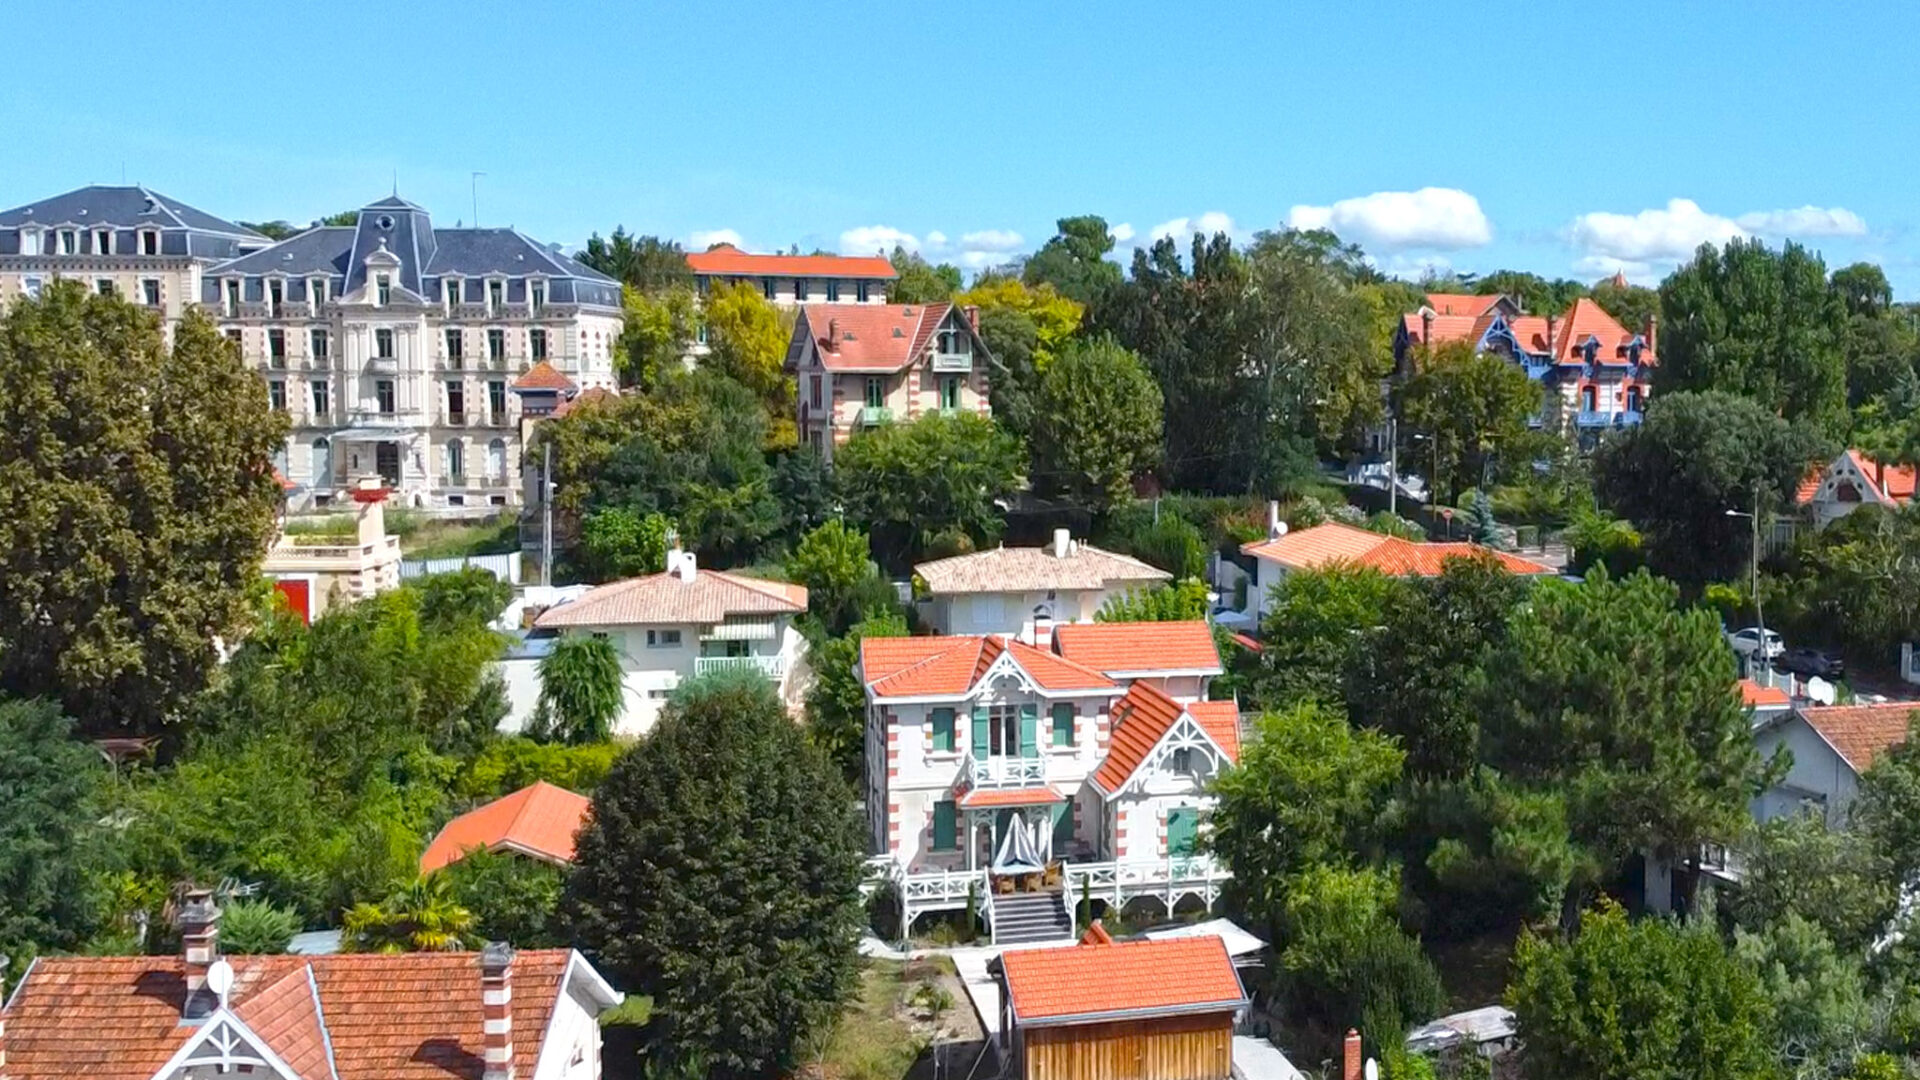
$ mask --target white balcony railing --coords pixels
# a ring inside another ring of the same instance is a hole
[[[968,372],[972,370],[972,356],[968,354],[935,353],[932,360],[932,371],[937,372]]]
[[[1028,787],[1044,784],[1046,780],[1046,765],[1044,759],[994,756],[982,759],[973,757],[969,751],[965,764],[971,785],[978,787]]]
[[[716,656],[712,657],[702,656],[695,659],[695,672],[697,676],[719,671],[757,670],[770,679],[777,680],[783,678],[785,673],[785,659],[779,656]]]

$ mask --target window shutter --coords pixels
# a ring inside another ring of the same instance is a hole
[[[1038,757],[1037,732],[1037,706],[1031,703],[1020,706],[1019,723],[1020,757],[1029,758]]]
[[[1072,811],[1072,801],[1066,801],[1054,805],[1052,809],[1053,817],[1053,843],[1056,858],[1060,858],[1062,849],[1073,842],[1074,838]]]
[[[935,851],[949,851],[957,848],[956,827],[956,804],[951,800],[936,801],[933,807],[932,829],[933,833],[932,846]]]
[[[940,707],[932,710],[931,714],[933,749],[940,752],[949,752],[954,749],[955,729],[955,712],[952,708]]]
[[[1075,708],[1071,703],[1057,703],[1052,706],[1052,745],[1057,747],[1072,746],[1074,742]]]
[[[990,748],[989,726],[990,720],[987,708],[983,706],[974,707],[972,715],[972,754],[977,759],[984,760],[989,756]]]
[[[1192,808],[1173,808],[1168,811],[1167,824],[1167,843],[1169,853],[1176,856],[1185,856],[1193,854],[1197,829],[1197,811]]]

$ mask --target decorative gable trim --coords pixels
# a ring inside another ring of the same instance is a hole
[[[304,1080],[282,1058],[228,1008],[223,1007],[206,1017],[197,1030],[153,1076],[153,1080],[169,1080],[188,1071],[210,1069],[223,1075],[243,1068],[249,1071],[264,1067],[283,1080]]]
[[[1167,772],[1173,752],[1180,750],[1197,750],[1206,753],[1216,774],[1231,760],[1225,750],[1185,708],[1117,790],[1106,791],[1093,776],[1088,777],[1109,802],[1140,789],[1150,776]]]

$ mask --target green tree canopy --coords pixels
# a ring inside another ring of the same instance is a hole
[[[854,987],[863,843],[852,794],[822,753],[806,741],[764,679],[709,677],[684,684],[649,737],[630,750],[595,794],[592,813],[581,833],[563,908],[576,936],[615,986],[653,998],[653,1011],[643,1041],[647,1059],[721,1078],[787,1076],[800,1062],[804,1047],[827,1031]]]
[[[611,641],[603,637],[571,635],[561,638],[539,664],[541,691],[534,725],[536,737],[576,745],[609,739],[624,707],[624,678],[619,656]]]
[[[864,430],[835,452],[835,471],[850,517],[867,525],[877,544],[898,557],[924,550],[936,535],[961,534],[982,545],[998,535],[1003,523],[995,502],[1014,491],[1023,467],[1020,443],[989,421],[971,414],[948,416],[935,413],[913,421]]]
[[[155,316],[118,297],[94,295],[79,281],[56,281],[38,298],[17,299],[0,318],[0,693],[57,700],[85,733],[153,732],[179,717],[187,701],[207,683],[217,663],[215,639],[235,640],[283,496],[272,466],[286,434],[286,417],[270,409],[262,382],[205,316],[190,312],[174,329],[170,348]]]
[[[1405,580],[1387,577],[1376,570],[1338,564],[1315,570],[1290,572],[1272,587],[1261,625],[1262,648],[1258,670],[1250,686],[1255,702],[1270,709],[1304,699],[1340,703],[1347,673],[1356,664],[1356,651],[1364,646],[1364,635],[1380,623],[1394,595],[1408,588]]]
[[[897,275],[896,280],[888,286],[887,295],[889,302],[899,304],[922,304],[949,300],[962,289],[962,273],[959,268],[948,264],[931,265],[918,252],[908,251],[904,246],[896,246],[890,257]]]
[[[1658,291],[1642,286],[1616,284],[1610,277],[1594,284],[1591,295],[1594,301],[1630,333],[1643,334],[1650,320],[1658,317],[1660,310],[1660,297]],[[1656,324],[1655,350],[1658,354],[1661,345]]]
[[[866,616],[841,635],[814,643],[809,651],[809,662],[816,678],[808,690],[806,702],[809,738],[828,755],[850,784],[858,784],[863,776],[865,722],[867,710],[866,691],[857,671],[861,642],[868,637],[907,637],[908,624],[898,611],[879,611]]]
[[[656,385],[663,373],[680,364],[689,351],[698,331],[701,315],[691,287],[678,287],[656,292],[646,292],[632,286],[622,288],[623,325],[615,346],[616,366],[623,385],[646,389]]]
[[[0,701],[0,883],[0,953],[23,959],[44,951],[74,950],[97,926],[99,897],[90,870],[98,864],[101,838],[96,833],[105,778],[100,757],[89,747],[71,737],[71,722],[49,701]]]
[[[473,914],[472,934],[484,941],[505,941],[517,948],[560,948],[571,944],[558,913],[566,872],[560,867],[515,853],[481,849],[472,851],[435,873],[445,878],[450,901]]]
[[[343,922],[342,950],[349,952],[371,952],[384,953],[461,951],[477,947],[482,942],[475,930],[475,915],[455,899],[450,878],[439,873],[405,884],[377,903],[362,902],[346,912]]]
[[[1161,585],[1110,595],[1094,617],[1100,622],[1190,621],[1206,618],[1208,609],[1208,589],[1205,582],[1198,578],[1186,578],[1169,585]]]
[[[871,559],[869,539],[865,533],[837,519],[827,521],[805,535],[788,556],[785,567],[788,579],[807,586],[809,611],[832,633],[860,619],[863,614],[854,603],[861,585],[878,576],[878,569]]]
[[[1160,454],[1162,401],[1158,387],[1137,356],[1107,336],[1089,341],[1076,341],[1064,349],[1041,376],[1032,432],[1033,480],[1042,491],[1062,493],[1098,512],[1132,497],[1132,479],[1157,463]]]
[[[703,317],[708,329],[709,353],[702,365],[747,387],[761,402],[767,413],[767,448],[774,451],[796,443],[795,380],[786,370],[786,352],[792,333],[794,316],[775,307],[757,288],[744,282],[730,284],[715,282],[704,303]]]
[[[603,240],[597,232],[590,236],[586,247],[574,256],[582,263],[620,281],[623,285],[647,294],[660,294],[676,288],[692,289],[693,275],[677,242],[647,235],[635,236],[628,234],[623,227],[616,227],[610,237]]]
[[[1873,850],[1888,861],[1896,881],[1912,881],[1920,869],[1920,743],[1909,736],[1877,757],[1861,778],[1858,798],[1853,807],[1853,822],[1870,841]],[[1920,708],[1908,716],[1910,732],[1920,721]]]
[[[1027,284],[1050,286],[1062,295],[1088,307],[1098,304],[1123,279],[1120,267],[1106,258],[1116,245],[1105,218],[1095,215],[1083,215],[1058,219],[1057,233],[1024,262],[1021,275]]]
[[[1478,277],[1473,283],[1471,292],[1486,296],[1505,296],[1514,300],[1524,312],[1537,315],[1562,314],[1577,299],[1588,295],[1588,289],[1577,281],[1566,279],[1550,280],[1532,272],[1505,270],[1497,270]]]
[[[1478,352],[1467,342],[1448,344],[1417,358],[1414,374],[1397,390],[1403,468],[1435,469],[1430,481],[1449,503],[1457,503],[1464,488],[1480,484],[1489,467],[1506,461],[1532,462],[1540,440],[1528,429],[1528,420],[1541,412],[1541,388],[1520,366],[1497,354]]]
[[[590,511],[582,518],[578,554],[582,568],[592,580],[601,582],[661,572],[664,568],[672,525],[664,515],[657,512],[642,514],[629,505],[607,505]]]

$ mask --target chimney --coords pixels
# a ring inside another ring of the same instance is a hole
[[[1546,317],[1546,351],[1552,355],[1557,355],[1555,337],[1559,318],[1551,312]]]
[[[1056,558],[1066,559],[1071,553],[1071,533],[1069,528],[1058,528],[1053,531],[1052,550],[1052,555]]]
[[[837,318],[830,318],[827,329],[827,340],[832,351],[837,351],[837,342],[839,338],[837,327]]]
[[[1645,343],[1645,351],[1650,354],[1657,355],[1656,335],[1657,331],[1657,314],[1649,313],[1645,319],[1642,336]]]
[[[384,544],[386,533],[384,522],[384,504],[388,491],[379,477],[368,476],[358,479],[352,497],[357,507],[357,522],[356,533],[358,545],[364,547]]]
[[[697,574],[696,556],[691,552],[682,550],[676,545],[667,552],[667,572],[672,576],[688,584],[694,581]]]
[[[1364,1072],[1363,1049],[1363,1040],[1357,1030],[1350,1028],[1346,1034],[1343,1046],[1342,1080],[1362,1080]]]
[[[512,1025],[512,966],[515,951],[506,942],[489,942],[480,953],[483,1030],[483,1080],[515,1080],[514,1047]]]
[[[183,1014],[190,1017],[204,1016],[212,1011],[212,994],[206,988],[208,971],[219,957],[218,942],[218,923],[221,913],[208,888],[192,887],[184,893],[177,920],[181,938],[186,993],[183,1003]]]
[[[967,323],[974,332],[978,333],[978,327],[979,309],[977,305],[965,305],[962,310]]]
[[[1420,310],[1422,326],[1422,335],[1420,344],[1432,348],[1432,330],[1434,313],[1431,307],[1423,306]]]
[[[1288,530],[1287,524],[1281,518],[1278,500],[1270,500],[1267,509],[1267,540],[1275,540],[1286,534]]]

